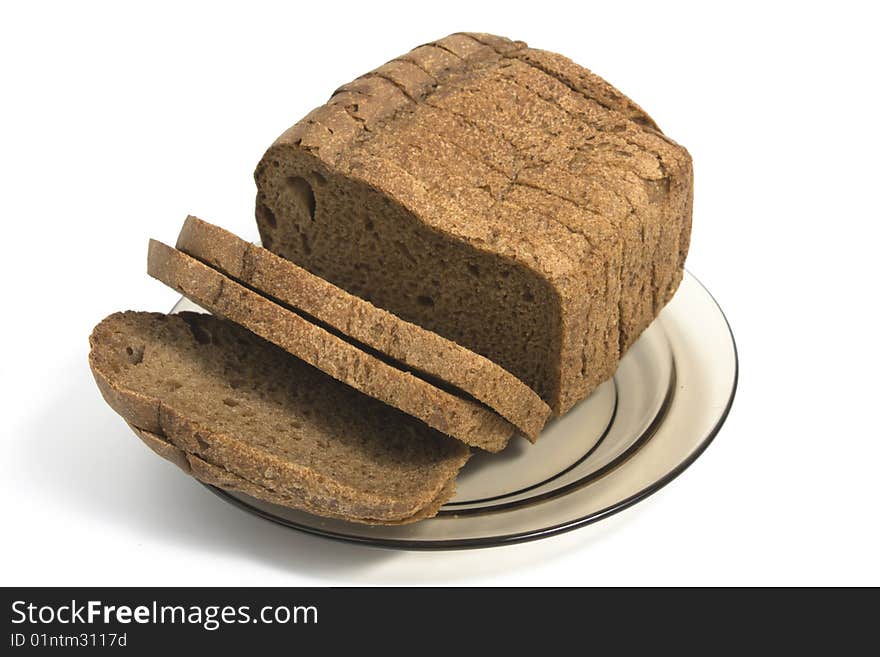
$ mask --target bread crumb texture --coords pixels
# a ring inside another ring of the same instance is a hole
[[[317,514],[363,522],[396,523],[418,518],[452,496],[454,477],[470,455],[466,447],[418,421],[339,382],[228,320],[192,312],[170,315],[129,311],[108,316],[91,334],[90,366],[104,398],[128,423],[153,436],[151,448],[203,480]],[[228,483],[219,474],[228,473]]]

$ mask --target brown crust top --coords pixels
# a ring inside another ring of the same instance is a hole
[[[429,426],[468,444],[493,452],[502,450],[515,432],[514,427],[497,414],[479,404],[442,390],[420,378],[384,362],[286,308],[268,299],[182,252],[152,239],[149,246],[148,273],[186,296],[200,306],[213,313],[230,319],[336,379],[368,395],[423,421]]]
[[[648,114],[607,82],[563,56],[529,47],[523,42],[480,33],[458,33],[417,48],[339,88],[330,99],[281,135],[262,160],[278,158],[289,148],[305,150],[330,168],[370,185],[405,205],[428,225],[483,250],[505,256],[534,269],[564,290],[574,283],[573,295],[579,293],[578,273],[595,250],[605,251],[620,238],[617,227],[670,176],[690,177],[690,157],[682,147],[663,135]],[[454,177],[458,198],[426,179],[426,170],[437,170],[434,159],[427,169],[414,160],[408,146],[427,140],[435,145],[431,158],[448,149],[456,169],[445,168],[439,178]],[[543,132],[525,125],[524,115],[546,117]],[[504,109],[516,107],[521,117],[504,117]]]
[[[433,332],[406,321],[346,291],[263,248],[245,241],[225,230],[190,215],[186,220],[177,241],[178,249],[256,290],[307,313],[352,338],[414,369],[435,377],[462,390],[487,405],[513,424],[531,440],[536,439],[550,414],[550,409],[531,388],[495,363]]]

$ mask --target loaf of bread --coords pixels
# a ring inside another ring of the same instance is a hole
[[[153,450],[204,482],[316,514],[365,523],[394,524],[411,522],[434,514],[453,493],[455,476],[470,454],[464,445],[433,430],[421,422],[340,383],[234,323],[206,314],[186,313],[171,315],[126,311],[109,316],[95,328],[90,338],[90,365],[103,397]]]
[[[493,452],[502,450],[515,432],[514,427],[500,416],[480,404],[443,389],[409,372],[404,371],[332,333],[295,312],[244,286],[205,264],[161,242],[150,240],[147,273],[183,294],[203,308],[237,323],[339,381],[421,420],[428,425],[465,443]]]
[[[91,334],[89,362],[103,397],[151,450],[205,483],[325,517],[372,524],[403,524],[434,516],[454,492],[455,477],[471,455],[467,444],[494,452],[503,449],[517,429],[534,441],[551,413],[563,414],[613,374],[622,356],[674,294],[681,279],[690,239],[693,179],[691,159],[640,107],[599,77],[561,56],[490,34],[458,33],[415,49],[337,89],[329,99],[279,137],[256,166],[256,218],[265,250],[191,216],[174,248],[151,240],[147,271],[215,315],[120,312],[103,320]]]
[[[220,271],[249,288],[296,310],[363,346],[421,374],[466,393],[488,406],[515,426],[530,440],[536,440],[551,411],[534,391],[504,369],[484,357],[419,326],[406,322],[282,258],[219,227],[191,216],[186,219],[177,242],[177,249]]]
[[[529,48],[524,43],[484,34],[456,34],[418,48],[339,88],[329,100],[283,134],[267,151],[254,172],[258,189],[256,212],[261,239],[267,248],[342,288],[490,359],[532,387],[558,413],[563,413],[614,373],[620,357],[671,298],[680,280],[689,242],[692,200],[692,165],[687,151],[664,135],[644,111],[605,81],[560,55]]]

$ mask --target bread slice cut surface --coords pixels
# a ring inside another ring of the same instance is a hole
[[[103,398],[132,426],[151,435],[150,447],[204,481],[323,516],[363,522],[396,524],[433,514],[452,493],[454,477],[468,459],[469,449],[418,421],[339,382],[230,321],[196,312],[171,315],[126,311],[109,316],[91,334],[90,365]]]

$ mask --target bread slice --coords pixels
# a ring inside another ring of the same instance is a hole
[[[148,274],[177,290],[207,310],[236,322],[338,380],[421,420],[430,426],[463,442],[493,452],[502,450],[515,432],[514,427],[494,412],[480,404],[441,389],[430,383],[381,360],[287,308],[266,298],[197,260],[160,242],[151,239],[148,260]]]
[[[353,390],[230,321],[196,312],[171,315],[130,311],[109,316],[95,328],[90,338],[90,365],[99,388],[106,401],[158,452],[203,481],[323,516],[372,523],[397,523],[414,520],[435,512],[452,493],[452,480],[469,457],[469,449],[409,416]]]
[[[680,282],[690,234],[693,183],[691,158],[685,149],[664,135],[644,111],[607,82],[562,56],[528,47],[525,43],[485,34],[455,34],[415,49],[339,88],[330,99],[276,139],[256,168],[258,226],[263,246],[342,288],[492,360],[534,389],[558,413],[563,413],[614,373],[620,357],[671,298]]]
[[[178,249],[257,291],[304,312],[354,340],[422,373],[436,378],[461,390],[487,405],[534,441],[548,418],[550,409],[534,391],[504,369],[485,358],[437,334],[405,321],[357,297],[261,247],[245,241],[223,229],[189,215],[185,221],[176,245]]]

